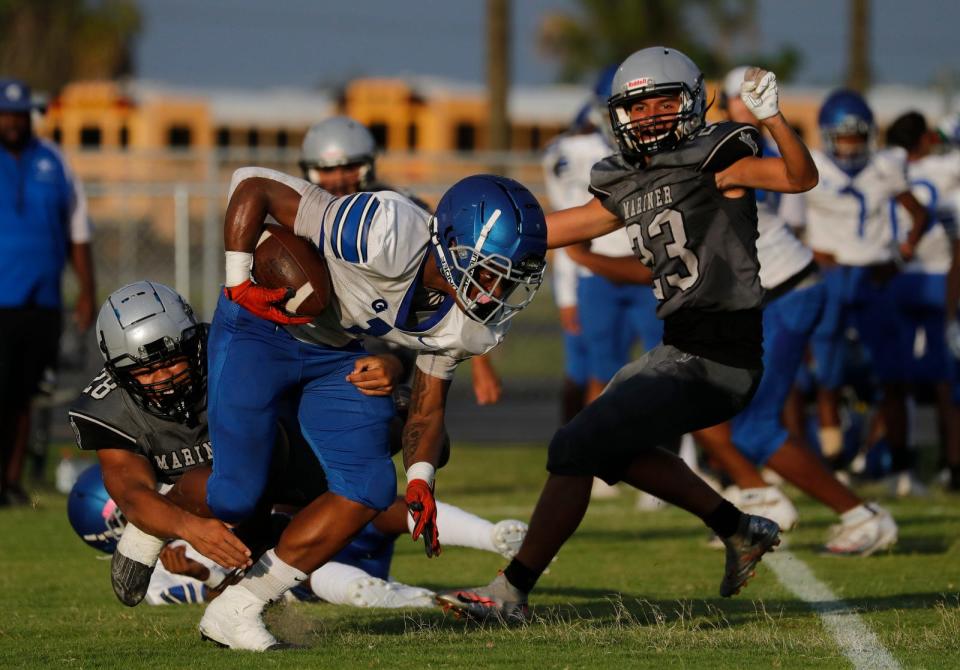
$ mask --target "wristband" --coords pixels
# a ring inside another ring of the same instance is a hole
[[[208,568],[209,577],[202,582],[208,589],[215,589],[222,584],[225,579],[225,575],[219,571],[211,568]]]
[[[253,254],[248,252],[236,251],[225,251],[225,285],[228,287],[236,286],[250,279],[253,265]]]
[[[406,471],[406,476],[408,483],[415,479],[424,480],[433,491],[436,468],[427,462],[421,462],[413,463]]]

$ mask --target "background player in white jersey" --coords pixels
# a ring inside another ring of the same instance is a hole
[[[810,338],[822,315],[826,294],[812,251],[795,236],[790,222],[803,221],[802,196],[756,190],[758,227],[757,252],[760,263],[760,280],[765,292],[763,320],[764,342],[764,370],[757,392],[744,410],[732,419],[732,441],[754,464],[766,466],[840,515],[841,523],[833,529],[825,548],[833,554],[868,555],[892,545],[897,540],[897,527],[889,513],[875,504],[867,505],[828,470],[808,446],[789,434],[782,420],[784,406],[805,353]],[[757,126],[758,122],[739,96],[739,83],[743,81],[747,67],[733,69],[726,77],[721,105],[730,120]],[[762,488],[740,499],[740,508],[752,513],[764,514],[763,502],[768,495],[775,505],[776,497]],[[777,155],[776,147],[763,135],[763,155]],[[757,505],[750,505],[751,498],[757,499]]]
[[[261,495],[269,465],[278,400],[292,388],[301,391],[298,414],[301,431],[325,469],[330,489],[296,514],[273,550],[268,551],[239,584],[227,588],[207,609],[199,626],[204,636],[230,647],[263,650],[278,645],[259,617],[264,606],[298,584],[340,550],[354,534],[393,501],[397,482],[387,443],[390,400],[360,394],[345,378],[363,352],[355,341],[362,336],[376,337],[420,352],[403,443],[408,508],[416,521],[413,538],[424,537],[428,554],[440,552],[433,481],[442,448],[446,394],[456,366],[464,359],[488,352],[504,338],[511,318],[531,301],[542,281],[547,231],[540,206],[526,188],[511,179],[486,175],[465,178],[447,190],[432,217],[405,197],[393,192],[364,193],[338,198],[304,181],[268,170],[246,169],[236,172],[226,216],[227,285],[214,317],[210,338],[210,429],[215,452],[213,475],[196,488],[207,491],[200,510],[234,522],[249,515]],[[325,258],[336,298],[332,308],[308,325],[281,310],[288,291],[261,288],[251,282],[252,251],[268,216],[314,242]]]
[[[896,310],[889,309],[895,300],[890,281],[898,271],[899,260],[911,258],[927,223],[927,211],[910,192],[906,179],[905,154],[900,150],[874,152],[875,128],[873,113],[859,94],[841,89],[827,96],[817,117],[825,149],[812,152],[822,179],[816,188],[804,195],[806,206],[806,238],[824,272],[827,289],[827,305],[812,342],[822,402],[820,413],[821,426],[831,428],[821,443],[827,457],[835,456],[841,444],[837,406],[837,390],[843,381],[844,332],[848,326],[856,329],[867,352],[883,393],[880,409],[892,455],[892,466],[902,494],[923,489],[912,474],[912,455],[907,448],[907,422],[904,384],[903,325]],[[889,199],[893,198],[907,209],[912,220],[905,240],[899,244],[892,230]]]
[[[887,145],[903,148],[907,153],[907,174],[913,195],[931,212],[929,228],[917,246],[914,257],[894,280],[897,301],[907,328],[902,356],[907,360],[907,379],[913,386],[926,385],[933,386],[940,418],[943,465],[948,468],[950,489],[960,490],[960,413],[954,393],[956,372],[946,338],[947,277],[957,239],[958,202],[960,198],[960,152],[948,144],[938,152],[933,152],[940,138],[928,126],[923,114],[914,111],[900,115],[886,130]],[[895,227],[903,234],[902,222],[909,218],[901,206],[892,201],[891,210]]]
[[[662,325],[656,317],[656,301],[650,287],[616,282],[575,263],[572,273],[561,274],[562,281],[576,284],[561,286],[557,296],[565,296],[569,303],[561,308],[561,322],[567,332],[566,354],[569,359],[581,352],[584,359],[586,384],[583,402],[588,403],[598,396],[613,376],[629,359],[632,346],[639,339],[647,351],[659,343],[662,337]],[[616,152],[606,108],[616,67],[612,65],[601,73],[595,86],[593,99],[587,113],[584,126],[554,140],[547,149],[543,160],[546,189],[553,209],[560,210],[581,205],[593,198],[589,192],[590,172],[593,165]],[[591,241],[591,248],[596,253],[616,257],[631,257],[629,239],[623,229]],[[597,478],[593,487],[593,496],[608,497],[616,494],[617,490]],[[554,252],[562,273],[570,259],[563,248]],[[574,326],[577,330],[576,336],[568,333]]]
[[[746,406],[759,381],[762,367],[762,295],[756,251],[756,204],[751,189],[758,187],[797,193],[814,187],[818,175],[808,152],[779,111],[775,75],[753,68],[742,85],[742,97],[779,146],[783,158],[759,158],[759,133],[751,126],[729,123],[705,125],[707,104],[703,74],[689,58],[672,48],[654,47],[633,53],[618,69],[608,107],[621,152],[596,165],[590,187],[596,197],[585,205],[549,215],[550,246],[563,246],[584,241],[626,225],[639,260],[650,268],[664,326],[663,344],[623,368],[600,396],[554,436],[548,452],[548,476],[522,547],[506,569],[488,585],[440,594],[444,605],[477,617],[527,618],[527,596],[561,545],[574,533],[587,510],[592,476],[599,475],[609,482],[622,480],[694,514],[721,537],[726,549],[726,566],[719,593],[725,598],[740,592],[764,554],[779,542],[779,527],[770,519],[743,514],[700,479],[676,456],[658,447],[683,433],[724,422]]]
[[[361,192],[396,191],[402,193],[419,206],[429,212],[429,205],[414,195],[384,183],[378,179],[376,170],[377,148],[373,135],[362,124],[346,116],[334,116],[312,125],[305,136],[301,148],[300,166],[305,179],[336,196],[346,196]],[[471,358],[471,371],[474,393],[477,403],[482,405],[499,403],[502,392],[502,385],[488,355],[482,355]],[[412,365],[408,365],[408,356],[403,356],[405,374],[403,382],[407,383],[412,372]],[[376,339],[367,343],[367,349],[378,352]]]

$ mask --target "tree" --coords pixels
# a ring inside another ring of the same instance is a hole
[[[562,81],[578,81],[612,63],[620,62],[633,52],[649,46],[666,45],[682,50],[698,64],[707,77],[720,77],[733,66],[745,62],[774,68],[779,79],[788,80],[801,62],[799,52],[788,45],[775,54],[735,53],[734,45],[742,41],[756,43],[756,0],[578,0],[578,14],[553,13],[546,16],[541,25],[539,43],[544,52],[558,59],[561,66],[559,77]]]
[[[132,53],[134,40],[142,25],[141,16],[134,0],[0,0],[0,71],[3,75],[21,78],[35,88],[55,92],[72,79],[111,79],[133,73]]]

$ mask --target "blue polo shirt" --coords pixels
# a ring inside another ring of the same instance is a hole
[[[50,143],[33,138],[18,159],[0,146],[0,308],[33,307],[61,308],[61,276],[68,257],[71,218],[76,202],[73,180],[58,150]]]

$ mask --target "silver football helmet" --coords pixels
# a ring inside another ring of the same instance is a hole
[[[141,407],[157,415],[182,421],[188,420],[204,405],[206,390],[206,325],[198,322],[192,309],[176,291],[164,285],[148,281],[141,281],[123,287],[110,295],[99,312],[96,329],[99,346],[105,361],[105,370],[120,387],[126,390]],[[185,367],[158,381],[145,383],[137,379],[145,373],[177,365],[186,362]]]
[[[343,116],[336,116],[324,120],[310,127],[302,142],[300,166],[306,178],[315,184],[318,180],[311,176],[310,171],[357,164],[361,167],[360,182],[361,189],[374,182],[375,176],[374,164],[376,155],[376,144],[373,136],[367,128],[353,119]]]
[[[608,107],[614,134],[623,154],[634,159],[677,147],[679,142],[704,126],[707,107],[703,73],[687,56],[677,50],[665,47],[652,47],[635,52],[620,65],[613,79],[612,94],[608,102]],[[641,98],[680,95],[680,108],[677,114],[663,114],[632,121],[630,111],[633,103]]]

